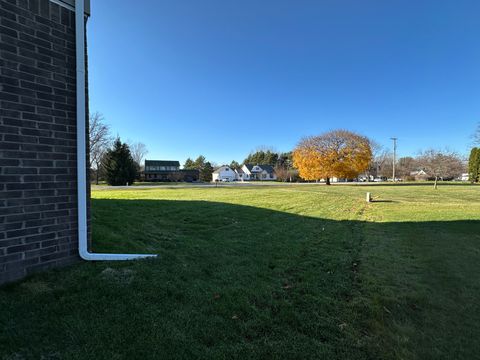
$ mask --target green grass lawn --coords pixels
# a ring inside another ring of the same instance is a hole
[[[408,186],[381,184],[369,186],[342,185],[338,186],[306,185],[208,188],[163,188],[95,191],[92,196],[93,249],[99,252],[150,252],[159,254],[159,258],[132,262],[80,263],[71,267],[40,274],[0,289],[0,359],[364,359],[480,359],[480,187],[443,185],[436,191],[430,186]],[[376,203],[365,203],[365,191],[372,191]]]
[[[178,182],[154,182],[138,181],[134,183],[129,186],[156,186],[165,185],[172,186],[184,184],[188,184],[190,183]],[[93,188],[100,187],[109,187],[109,185],[104,181],[100,181],[98,185],[94,182],[90,183]]]

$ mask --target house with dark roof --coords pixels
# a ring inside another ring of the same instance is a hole
[[[258,165],[250,164],[244,164],[240,170],[237,170],[238,180],[245,181],[273,181],[277,179],[273,166],[264,164],[256,164]]]
[[[145,164],[144,177],[145,181],[181,181],[190,182],[199,180],[199,170],[192,170],[180,169],[180,165],[179,161],[165,160],[145,160]]]

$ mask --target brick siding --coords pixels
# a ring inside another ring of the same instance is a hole
[[[76,180],[76,76],[75,53],[75,13],[48,0],[0,0],[0,283],[16,280],[36,271],[71,263],[78,259]]]

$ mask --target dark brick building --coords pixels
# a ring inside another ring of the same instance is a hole
[[[77,194],[77,179],[76,53],[74,0],[0,0],[0,283],[15,280],[38,270],[71,263],[78,259]]]
[[[199,170],[180,169],[180,165],[179,161],[159,160],[145,160],[145,168],[144,175],[146,181],[183,181],[190,182],[199,180]]]

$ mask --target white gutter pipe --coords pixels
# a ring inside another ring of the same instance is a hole
[[[92,253],[88,251],[87,240],[87,203],[86,148],[86,119],[85,76],[85,35],[84,0],[75,0],[76,42],[76,72],[77,76],[76,83],[77,101],[76,99],[77,110],[76,114],[77,118],[77,184],[78,190],[77,194],[78,200],[78,242],[79,254],[82,259],[91,261],[98,260],[129,260],[157,256],[153,254],[122,254]]]

